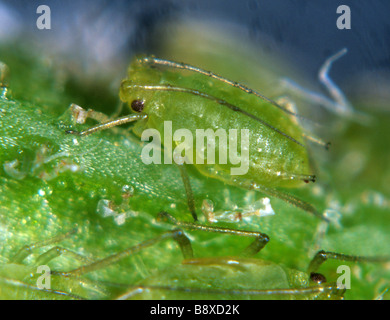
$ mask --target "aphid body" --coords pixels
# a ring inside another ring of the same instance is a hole
[[[219,161],[223,146],[221,143],[215,142],[215,163],[208,164],[206,158],[203,164],[198,162],[196,157],[204,158],[210,145],[206,143],[202,149],[196,148],[198,141],[191,141],[185,146],[186,154],[192,156],[192,162],[200,172],[207,176],[217,178],[227,183],[237,185],[244,181],[267,187],[298,187],[303,181],[314,180],[311,169],[302,129],[295,119],[292,113],[256,92],[244,86],[207,71],[183,64],[151,57],[135,58],[128,70],[128,78],[121,83],[120,96],[121,100],[128,103],[134,113],[142,112],[148,116],[144,119],[137,121],[133,131],[140,136],[145,129],[152,128],[158,130],[162,142],[166,141],[164,126],[165,121],[172,121],[172,132],[184,128],[190,131],[193,137],[197,137],[197,129],[211,130],[217,134],[219,129],[223,129],[227,132],[231,129],[237,129],[237,136],[227,141],[227,155],[236,150],[242,154],[248,152],[248,169],[243,175],[231,176],[231,168],[236,167],[228,155],[226,163]],[[244,138],[238,139],[243,128],[249,131],[249,143],[244,146]],[[237,143],[236,148],[232,151],[231,142]],[[180,142],[172,140],[173,147]]]

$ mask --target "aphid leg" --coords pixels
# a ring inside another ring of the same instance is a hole
[[[301,288],[267,289],[219,289],[197,288],[183,287],[161,286],[146,286],[140,285],[131,287],[128,291],[117,298],[119,300],[136,299],[137,295],[141,294],[145,291],[156,290],[180,292],[190,294],[196,294],[198,293],[210,295],[214,294],[217,295],[231,295],[239,297],[242,296],[284,296],[289,299],[293,296],[302,296],[307,299],[307,295],[331,294],[338,290],[337,286],[333,283],[328,284],[319,286],[312,286]]]
[[[96,111],[92,109],[85,110],[85,109],[76,104],[72,103],[70,106],[70,108],[74,122],[80,124],[84,124],[88,118],[94,119],[95,120],[100,123],[106,122],[110,120],[108,116],[101,112]]]
[[[180,248],[185,259],[192,258],[193,254],[192,247],[190,241],[180,229],[176,229],[171,231],[166,232],[159,236],[145,241],[140,243],[139,244],[107,257],[89,264],[85,265],[73,270],[66,272],[51,272],[65,276],[78,276],[101,269],[106,267],[124,258],[132,255],[157,243],[167,239],[171,239],[175,240],[178,244]]]
[[[287,97],[281,97],[276,100],[278,104],[279,104],[285,107],[286,109],[291,111],[292,113],[297,114],[296,106],[294,102],[290,99]],[[323,141],[319,138],[307,133],[303,132],[302,135],[304,138],[321,146],[328,150],[330,145],[330,142],[325,142]],[[295,117],[291,117],[292,121],[293,121],[298,124],[300,124],[303,129],[304,125],[303,127],[300,122],[301,118]],[[305,119],[303,120],[307,120],[309,119]]]
[[[280,176],[288,180],[300,180],[306,182],[304,183],[315,182],[317,178],[316,177],[315,175],[298,174],[290,173],[281,173]]]
[[[79,261],[84,264],[86,263],[90,263],[93,261],[92,260],[76,252],[72,251],[68,249],[57,246],[56,246],[40,255],[37,259],[36,262],[37,265],[44,265],[46,264],[53,259],[62,255],[65,255]]]
[[[252,182],[248,187],[247,185],[247,189],[252,190],[257,190],[269,196],[278,198],[299,208],[310,213],[319,218],[325,221],[329,222],[330,221],[326,218],[319,212],[317,210],[314,206],[290,194],[271,188],[268,188],[264,186],[256,184],[257,183]]]
[[[185,187],[187,199],[188,206],[194,220],[194,221],[198,221],[197,216],[195,209],[195,202],[190,182],[184,162],[182,165],[178,165],[183,182]]]
[[[389,291],[389,288],[385,288],[378,296],[373,299],[374,300],[382,300],[384,299],[384,295]]]
[[[41,248],[47,246],[60,242],[78,232],[77,227],[67,232],[48,239],[24,246],[17,252],[15,256],[8,261],[9,264],[21,264],[27,257],[33,253],[35,249]],[[34,265],[37,266],[47,265],[52,260],[62,255],[67,256],[84,264],[89,264],[94,261],[78,253],[59,246],[55,246],[38,256],[34,261]],[[84,300],[85,298],[62,290],[54,289],[40,288],[16,279],[4,277],[0,276],[0,283],[2,283],[20,288],[26,288],[30,290],[34,290],[62,296],[66,296],[78,300]],[[94,287],[98,287],[99,283],[86,279],[80,280],[80,285],[88,285],[92,283]]]
[[[65,296],[76,300],[85,300],[85,298],[79,296],[68,292],[57,290],[41,288],[31,285],[15,279],[12,279],[0,277],[0,283],[6,286],[13,286],[17,288],[24,288],[30,290],[39,291],[61,296]]]
[[[58,235],[46,240],[45,240],[28,245],[24,246],[15,254],[13,258],[10,259],[9,263],[22,263],[23,260],[32,254],[33,250],[39,248],[54,244],[59,242],[63,240],[76,233],[77,233],[78,229],[76,228],[63,234]],[[40,256],[38,259],[41,262],[50,260],[62,253],[68,253],[74,257],[76,257],[81,260],[85,260],[86,259],[82,256],[69,250],[58,247],[56,247]],[[44,262],[39,264],[45,264]]]
[[[373,257],[359,256],[342,254],[334,252],[330,252],[321,250],[317,253],[311,261],[308,268],[308,274],[315,274],[318,269],[325,261],[329,259],[333,259],[342,261],[359,262],[366,262],[381,263],[390,261],[390,256],[371,256]]]
[[[171,223],[179,227],[184,229],[195,230],[218,233],[228,234],[240,236],[252,237],[256,239],[242,252],[242,256],[252,256],[256,254],[268,243],[269,239],[267,235],[260,232],[234,229],[218,227],[208,226],[196,223],[179,221],[172,216],[166,212],[160,212],[158,216],[159,219],[166,219]]]
[[[99,124],[86,130],[80,132],[72,130],[66,131],[66,133],[71,134],[75,134],[81,136],[89,135],[90,134],[107,129],[127,123],[145,119],[146,119],[148,115],[139,113],[140,114],[132,114],[113,120],[108,121],[101,124]]]
[[[122,110],[123,102],[120,102],[118,105],[117,110],[111,117],[101,112],[91,109],[86,110],[78,105],[73,103],[71,104],[69,108],[72,116],[73,122],[75,124],[84,124],[88,118],[92,119],[96,121],[101,124],[101,123],[105,123],[111,121],[109,120],[117,118],[121,111]],[[116,128],[111,129],[116,133],[119,133],[119,131],[116,131]]]

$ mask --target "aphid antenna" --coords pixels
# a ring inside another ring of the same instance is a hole
[[[307,118],[285,108],[279,104],[275,101],[262,94],[261,93],[250,88],[235,81],[230,80],[212,72],[191,65],[153,57],[146,57],[142,59],[147,63],[151,63],[155,65],[159,65],[172,68],[183,69],[202,74],[217,80],[225,83],[239,89],[248,94],[252,94],[257,97],[263,100],[268,102],[279,109],[288,114],[302,120],[311,122],[311,120]]]
[[[213,101],[234,111],[245,115],[260,123],[274,131],[280,134],[286,138],[299,145],[302,147],[306,147],[294,138],[254,115],[226,101],[216,97],[200,91],[181,87],[176,87],[169,85],[158,85],[154,86],[148,85],[127,85],[126,88],[129,89],[139,89],[153,91],[168,91],[186,93],[198,96]],[[98,131],[92,128],[93,132]]]
[[[269,296],[280,295],[284,296],[305,295],[314,294],[331,293],[337,290],[337,285],[333,283],[323,285],[315,285],[304,288],[292,288],[270,289],[218,289],[198,288],[182,287],[160,286],[154,286],[150,285],[146,286],[141,285],[129,287],[128,291],[117,298],[117,300],[126,300],[132,298],[145,291],[154,290],[158,290],[175,291],[189,293],[214,294],[219,294],[240,296],[244,295],[253,296]]]
[[[35,286],[24,283],[24,282],[13,279],[3,278],[5,277],[0,277],[0,283],[6,284],[6,286],[12,285],[13,286],[19,289],[21,288],[25,288],[31,290],[48,293],[55,295],[63,296],[71,298],[77,300],[88,300],[82,297],[71,293],[58,290],[55,290],[43,288],[39,288]]]
[[[380,263],[385,263],[390,261],[390,256],[360,256],[343,254],[335,252],[320,250],[316,254],[311,261],[308,267],[308,274],[315,273],[324,262],[330,259],[335,260],[342,261],[357,262]]]
[[[66,272],[56,271],[52,271],[52,274],[56,274],[61,275],[67,277],[78,277],[84,274],[98,270],[106,267],[138,252],[155,244],[163,241],[169,239],[176,241],[180,248],[185,259],[189,259],[193,257],[193,252],[192,247],[190,241],[186,236],[183,231],[179,229],[174,230],[165,232],[157,237],[144,241],[135,246],[131,247],[102,259],[93,262],[75,269]]]
[[[331,142],[326,142],[318,138],[311,135],[310,135],[303,133],[303,137],[310,141],[319,145],[323,147],[327,150],[329,150],[330,146],[331,146]]]
[[[43,247],[57,243],[71,236],[72,235],[77,234],[79,230],[77,226],[71,230],[65,233],[56,236],[49,239],[38,242],[28,245],[24,246],[11,258],[9,262],[12,263],[21,263],[25,258],[31,254],[34,249]]]

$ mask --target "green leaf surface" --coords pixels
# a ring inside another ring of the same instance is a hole
[[[8,94],[0,99],[0,298],[5,299],[60,299],[65,298],[108,299],[131,293],[135,286],[156,286],[130,296],[134,298],[161,299],[256,298],[260,296],[207,293],[209,289],[269,289],[307,285],[306,269],[314,253],[320,249],[360,255],[390,255],[390,239],[389,160],[388,117],[374,114],[375,126],[365,127],[337,119],[332,125],[342,124],[343,130],[332,131],[332,149],[327,153],[314,145],[312,152],[318,166],[320,181],[290,192],[316,206],[319,211],[333,210],[337,222],[327,226],[317,218],[273,197],[270,202],[276,215],[261,217],[253,216],[236,223],[220,222],[212,225],[265,232],[271,240],[263,250],[251,259],[237,258],[252,239],[231,235],[216,234],[203,231],[185,231],[192,244],[195,257],[201,260],[198,264],[183,264],[183,257],[176,242],[165,240],[111,265],[77,278],[52,275],[51,290],[39,290],[37,264],[45,260],[41,255],[56,246],[69,250],[58,257],[49,256],[46,261],[51,270],[67,271],[108,256],[174,229],[173,224],[156,221],[157,214],[163,209],[181,221],[191,221],[180,171],[173,165],[145,165],[140,158],[142,143],[125,128],[118,128],[82,138],[64,133],[70,129],[81,130],[95,124],[91,119],[84,125],[73,124],[69,104],[89,101],[82,108],[98,106],[109,115],[116,99],[104,84],[96,84],[95,91],[69,77],[61,78],[61,71],[33,56],[5,49],[1,51],[0,60],[6,63],[11,71]],[[245,211],[265,197],[261,194],[226,185],[219,181],[203,176],[191,167],[189,174],[201,223],[210,225],[202,214],[201,206],[204,200],[212,201],[216,212],[227,215],[227,211]],[[342,264],[350,265],[352,272],[351,288],[344,296],[350,299],[372,299],[378,297],[390,284],[389,264],[358,264],[330,261],[319,269],[331,281],[337,280],[336,268]],[[12,260],[22,247],[71,231],[78,230],[61,241],[32,250],[32,254],[17,262]],[[233,256],[240,262],[234,268],[224,260],[224,256]],[[298,283],[292,281],[291,273],[302,278]],[[184,292],[174,288],[190,288],[199,290]],[[313,298],[309,294],[294,298]],[[264,278],[265,265],[270,275]],[[99,97],[93,93],[100,87]]]

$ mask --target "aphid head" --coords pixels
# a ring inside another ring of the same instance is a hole
[[[156,92],[148,90],[148,86],[141,85],[130,79],[127,79],[122,81],[120,89],[120,98],[123,102],[127,103],[132,112],[137,113],[143,113],[148,114],[153,111],[149,108],[153,108],[156,100],[154,94]]]
[[[156,90],[151,90],[150,87],[160,83],[162,74],[161,71],[150,66],[149,57],[140,57],[133,60],[128,70],[128,78],[122,81],[120,89],[120,99],[128,104],[132,111],[137,112],[143,112],[148,113],[148,108],[155,99]]]

